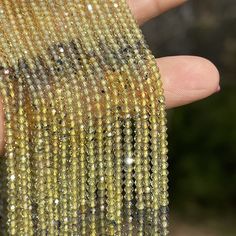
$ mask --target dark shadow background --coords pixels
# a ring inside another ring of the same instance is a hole
[[[169,110],[169,133],[170,209],[170,222],[171,236],[231,236],[236,235],[236,77],[236,0],[193,0],[181,7],[163,15],[143,26],[143,31],[153,52],[157,57],[186,54],[202,56],[211,60],[219,69],[221,76],[221,91],[209,98],[184,107]]]

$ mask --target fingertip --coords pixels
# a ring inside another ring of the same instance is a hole
[[[205,58],[199,57],[197,57],[197,59],[200,63],[201,60],[201,65],[200,65],[203,70],[204,67],[205,73],[205,74],[210,76],[206,76],[206,81],[205,85],[207,85],[207,87],[203,85],[203,89],[205,89],[207,94],[211,92],[212,94],[219,91],[220,86],[219,85],[220,79],[220,75],[219,71],[215,65],[209,60]]]
[[[160,71],[162,75],[164,89],[167,103],[167,107],[170,108],[190,103],[207,97],[219,90],[219,81],[220,79],[219,72],[215,65],[210,61],[204,58],[193,56],[177,56],[173,57],[168,57],[162,58],[157,60],[158,66],[160,67]]]
[[[142,24],[155,17],[173,8],[186,2],[188,0],[143,0],[127,0],[127,2],[134,16],[139,24]]]

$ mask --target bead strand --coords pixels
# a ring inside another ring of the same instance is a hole
[[[0,43],[0,90],[4,103],[6,135],[6,151],[5,156],[8,200],[7,213],[8,222],[7,229],[10,235],[22,234],[27,235],[131,235],[168,235],[168,230],[167,141],[165,104],[159,70],[153,57],[127,5],[126,0],[111,0],[101,3],[96,0],[85,0],[77,2],[73,0],[43,1],[23,1],[3,0],[0,9],[1,34]],[[0,226],[0,234],[5,231],[6,226]]]
[[[5,152],[7,169],[8,180],[7,185],[8,189],[7,193],[8,193],[7,205],[8,213],[7,212],[8,218],[7,223],[9,228],[7,230],[10,235],[17,235],[17,216],[16,212],[17,200],[17,190],[16,181],[17,175],[15,165],[16,165],[15,161],[14,142],[13,135],[14,117],[11,110],[15,108],[15,101],[14,96],[15,96],[12,83],[9,78],[4,78],[4,84],[3,81],[3,77],[1,76],[0,84],[1,94],[3,97],[3,101],[5,105],[3,108],[5,115],[5,126],[6,130],[5,135],[6,135],[5,139],[6,145],[5,143],[6,154]]]

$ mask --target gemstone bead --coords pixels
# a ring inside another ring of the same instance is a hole
[[[168,235],[168,202],[167,125],[164,96],[159,69],[125,0],[83,0],[19,1],[1,0],[0,7],[0,92],[4,104],[5,130],[5,150],[4,157],[0,158],[0,235],[107,235],[111,236],[134,235]]]

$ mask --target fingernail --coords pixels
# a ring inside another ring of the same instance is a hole
[[[221,88],[219,84],[216,91],[216,92],[220,92]]]

